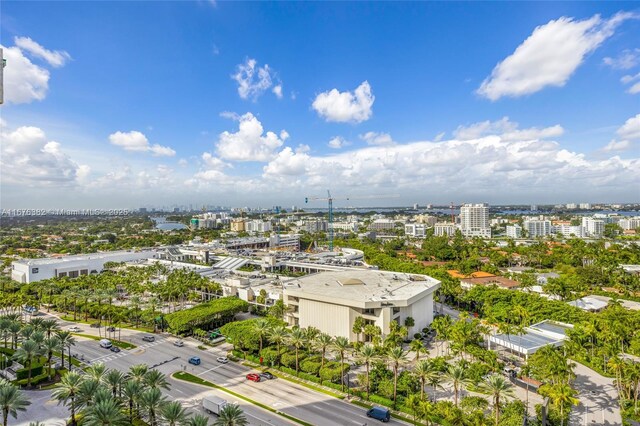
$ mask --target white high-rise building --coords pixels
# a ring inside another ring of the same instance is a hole
[[[528,220],[523,223],[524,228],[527,232],[529,238],[543,237],[551,234],[551,221],[547,220]]]
[[[625,219],[621,219],[618,223],[618,224],[623,230],[627,230],[640,228],[640,217],[632,217]]]
[[[560,234],[563,236],[568,238],[573,237],[582,238],[585,236],[583,227],[580,225],[576,225],[561,224],[559,225],[554,225],[553,230],[554,234]]]
[[[405,235],[415,238],[424,238],[426,234],[426,225],[424,224],[419,224],[413,223],[411,224],[405,224]]]
[[[515,238],[513,239],[521,238],[522,234],[522,227],[517,224],[513,224],[515,225],[508,225],[506,228],[506,236],[510,238]]]
[[[582,226],[586,236],[593,237],[598,237],[602,236],[604,232],[605,222],[599,219],[594,219],[590,217],[582,217]]]
[[[469,237],[474,237],[491,238],[491,228],[489,224],[489,206],[485,203],[480,204],[466,204],[461,207],[460,218],[461,231],[464,236]]]
[[[580,203],[579,206],[580,209],[586,210],[590,210],[592,207],[590,203]]]

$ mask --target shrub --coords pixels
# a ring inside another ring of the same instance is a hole
[[[43,365],[41,364],[36,364],[34,363],[31,368],[31,374],[32,378],[43,373]],[[16,380],[18,380],[27,379],[29,374],[29,369],[27,368],[23,368],[16,371]]]
[[[194,328],[209,328],[213,326],[226,323],[233,319],[234,315],[248,309],[248,303],[240,299],[233,297],[226,297],[201,304],[191,308],[175,312],[164,316],[165,320],[172,331],[179,334],[191,332]]]
[[[282,365],[287,366],[285,367],[295,368],[296,359],[294,353],[286,353],[281,356],[281,361]]]
[[[48,380],[48,374],[49,373],[45,372],[36,376],[32,376],[31,381],[31,385],[34,386],[39,384],[44,381]],[[14,381],[16,385],[21,386],[26,386],[28,381],[28,378],[23,379]]]
[[[318,376],[319,372],[322,365],[319,357],[312,357],[307,359],[300,363],[300,368],[303,372]]]
[[[393,402],[391,399],[385,398],[384,397],[372,394],[371,396],[370,394],[370,402],[375,403],[373,404],[381,405],[389,407],[393,407]]]

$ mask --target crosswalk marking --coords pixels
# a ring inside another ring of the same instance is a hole
[[[126,356],[133,354],[141,349],[146,349],[157,345],[166,339],[157,339],[153,342],[149,342],[139,346],[131,350],[121,349],[121,351],[117,353],[112,352],[90,360],[91,363],[98,362],[103,362],[105,363]]]

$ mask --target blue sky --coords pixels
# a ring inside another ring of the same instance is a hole
[[[229,3],[195,2],[3,2],[1,42],[9,62],[5,71],[5,103],[2,107],[2,204],[4,208],[43,207],[76,208],[180,204],[269,205],[302,204],[304,196],[324,193],[328,187],[337,195],[370,197],[397,193],[398,199],[368,199],[360,204],[437,203],[483,201],[494,203],[613,202],[640,201],[640,9],[635,2],[533,3],[362,3]]]

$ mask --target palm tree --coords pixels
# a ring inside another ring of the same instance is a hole
[[[114,398],[119,394],[124,383],[126,378],[124,374],[118,370],[112,369],[102,376],[102,382],[109,387],[111,391]]]
[[[253,329],[254,333],[259,337],[260,345],[259,349],[259,353],[261,353],[263,348],[263,339],[270,334],[271,327],[270,323],[265,319],[258,319],[254,324]]]
[[[156,388],[152,388],[147,390],[140,395],[140,404],[147,416],[150,426],[156,426],[157,424],[156,420],[161,406],[165,403],[166,399],[162,395],[160,389]]]
[[[269,340],[276,344],[277,348],[278,366],[280,366],[280,347],[286,340],[288,333],[285,327],[281,326],[277,326],[272,329],[269,334]]]
[[[27,383],[27,387],[31,386],[32,369],[31,368],[34,358],[38,357],[42,353],[37,343],[31,340],[25,340],[22,344],[16,351],[13,356],[13,358],[21,362],[25,367],[29,369]]]
[[[101,362],[93,364],[85,369],[85,372],[88,378],[92,379],[96,381],[101,381],[107,370],[105,364]]]
[[[333,343],[334,349],[339,353],[340,357],[341,377],[341,382],[342,390],[344,393],[344,359],[346,350],[349,348],[350,344],[349,340],[343,336],[337,336]]]
[[[140,394],[141,394],[143,388],[141,384],[133,380],[130,380],[125,382],[121,389],[123,397],[127,404],[128,408],[129,419],[130,423],[133,423],[133,417],[134,407],[138,403]]]
[[[181,403],[177,401],[173,401],[161,407],[160,412],[160,416],[161,418],[167,426],[176,426],[185,424],[187,420],[188,416],[187,410],[182,407]]]
[[[76,341],[72,334],[67,331],[57,331],[56,335],[59,341],[61,350],[61,354],[62,368],[64,368],[64,352],[68,347],[69,353],[69,364],[71,365],[70,353],[71,347],[75,345]]]
[[[315,344],[321,351],[321,370],[324,366],[325,356],[327,348],[333,344],[333,338],[329,335],[325,333],[322,333],[317,336],[315,340]]]
[[[49,381],[52,378],[51,373],[51,363],[54,351],[58,349],[60,345],[59,339],[55,336],[46,339],[43,343],[42,348],[47,355],[47,359],[48,371]]]
[[[148,371],[144,374],[143,383],[146,387],[152,389],[156,388],[158,389],[162,388],[163,389],[168,390],[170,386],[164,374],[157,370],[152,369]]]
[[[410,351],[416,352],[415,353],[415,361],[419,361],[421,352],[428,352],[424,345],[422,341],[418,339],[415,339],[411,341],[410,346]]]
[[[31,403],[17,387],[2,379],[0,379],[0,409],[2,410],[3,426],[7,426],[9,414],[16,420],[18,411],[26,411],[26,407],[31,404]]]
[[[304,331],[295,326],[289,335],[287,340],[290,345],[294,346],[295,350],[296,364],[296,375],[299,371],[299,349],[304,345],[305,341],[305,335]]]
[[[148,366],[145,364],[138,364],[130,367],[127,375],[128,379],[141,384],[143,383],[145,375],[148,371]]]
[[[127,418],[122,414],[120,405],[114,398],[110,398],[98,402],[86,410],[83,420],[83,425],[90,426],[126,426],[130,424]]]
[[[410,394],[406,400],[405,399],[404,405],[412,411],[414,424],[417,424],[417,418],[419,414],[421,406],[422,399],[416,394]]]
[[[41,326],[41,330],[46,333],[46,338],[51,338],[51,334],[54,332],[59,330],[59,328],[57,320],[53,319],[45,319],[44,321],[43,319]]]
[[[87,408],[92,406],[96,401],[97,392],[102,387],[99,381],[93,378],[85,376],[84,379],[80,385],[77,399],[79,407]]]
[[[12,337],[12,347],[13,349],[17,349],[18,337],[19,334],[22,329],[22,325],[20,322],[14,321],[16,322],[12,322],[9,326],[9,332],[11,333]]]
[[[406,354],[401,347],[392,347],[387,353],[387,359],[392,363],[394,376],[394,396],[393,394],[394,408],[396,404],[397,392],[397,383],[398,371],[399,367],[402,362],[406,361]]]
[[[454,392],[455,406],[458,407],[458,399],[459,391],[461,387],[468,383],[467,372],[460,364],[449,366],[449,367],[445,374],[447,381],[452,383],[454,388]]]
[[[421,384],[421,388],[420,399],[424,401],[424,389],[426,384],[429,383],[431,384],[435,377],[438,381],[440,380],[439,373],[435,368],[434,364],[430,359],[419,360],[413,370],[413,374],[418,378]],[[434,401],[435,399],[435,390],[434,392]]]
[[[580,401],[574,396],[578,393],[567,384],[563,383],[558,383],[553,385],[542,385],[539,390],[538,393],[549,398],[555,406],[560,408],[561,426],[564,424],[564,408],[567,406],[578,405]]]
[[[207,416],[200,414],[196,414],[191,417],[186,423],[187,426],[209,426],[208,421],[209,420]]]
[[[495,425],[497,426],[499,422],[500,410],[500,399],[507,397],[514,397],[515,394],[511,385],[506,378],[498,374],[492,374],[482,383],[481,387],[484,392],[492,396],[495,415]]]
[[[70,371],[62,377],[61,381],[57,385],[52,395],[52,397],[69,405],[71,412],[71,425],[76,426],[76,420],[75,416],[76,412],[78,395],[80,391],[80,387],[83,381],[83,378],[80,374]]]
[[[370,397],[370,363],[377,358],[377,352],[374,346],[368,343],[363,345],[358,352],[358,356],[359,360],[365,364],[366,368],[366,377],[367,397],[368,401]]]
[[[245,426],[249,424],[242,410],[238,405],[234,404],[226,404],[220,412],[217,419],[214,423],[214,426]]]

